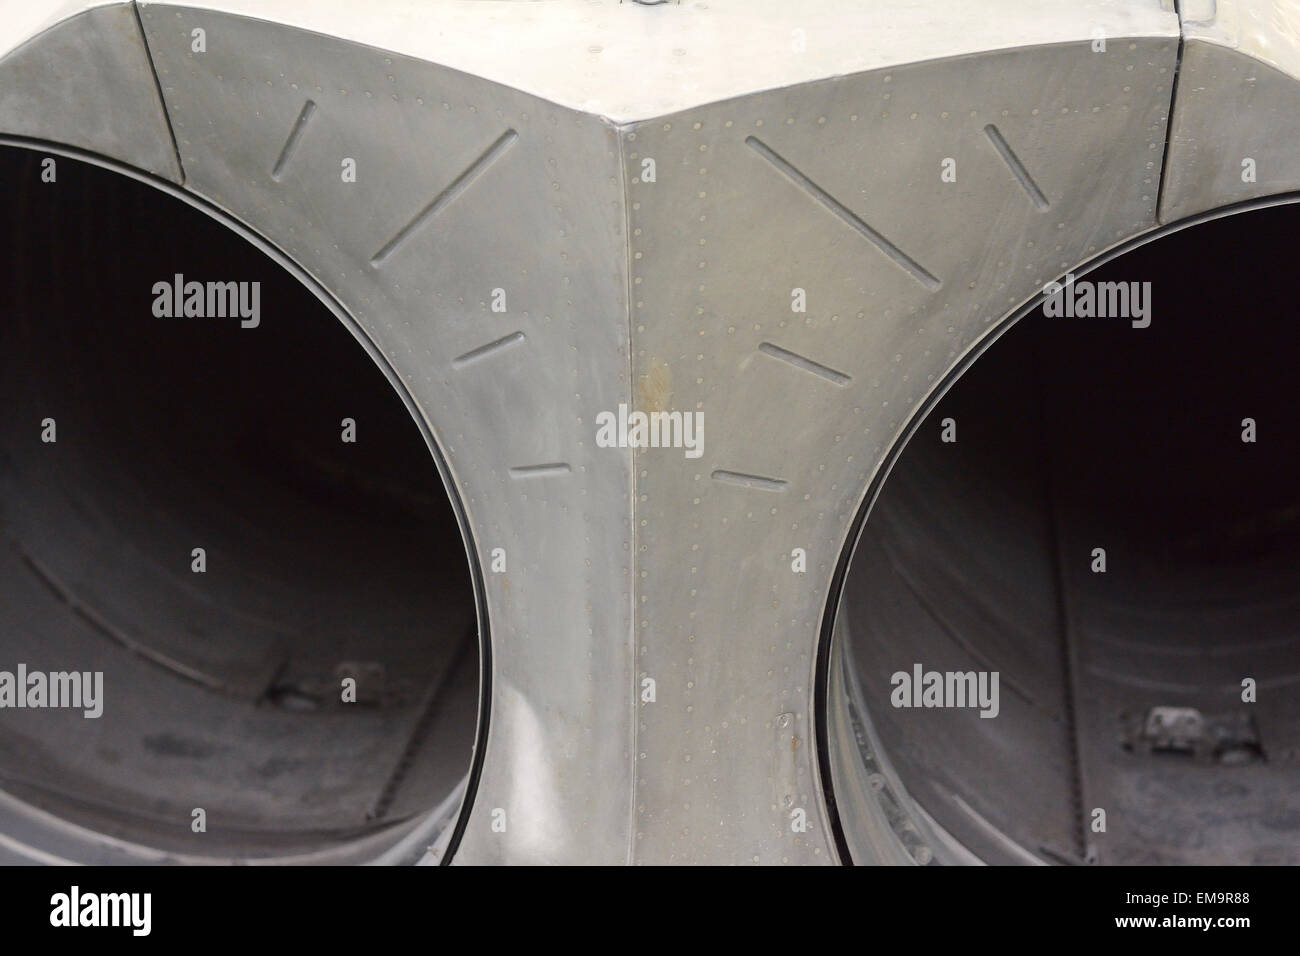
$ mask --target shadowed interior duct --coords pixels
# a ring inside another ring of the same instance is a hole
[[[886,479],[857,546],[841,605],[848,636],[847,660],[881,751],[907,793],[943,829],[984,860],[1116,863],[1300,863],[1300,459],[1293,277],[1278,253],[1291,247],[1300,207],[1288,205],[1213,220],[1144,245],[1079,278],[1079,282],[1151,282],[1151,325],[1137,329],[1125,318],[1048,317],[1033,311],[989,347],[930,412]],[[992,719],[970,709],[895,707],[892,676],[918,665],[940,672],[998,671],[1001,711]],[[1254,419],[1257,441],[1243,442],[1244,419]],[[1242,701],[1246,680],[1255,682],[1257,701]],[[951,418],[957,441],[943,441],[944,420]],[[1105,832],[1092,829],[1098,808],[1105,811]],[[1095,549],[1105,549],[1105,572],[1097,572]]]
[[[3,147],[0,151],[0,554],[0,670],[103,672],[103,715],[89,720],[78,710],[0,709],[0,785],[13,796],[92,830],[175,852],[252,857],[330,850],[381,830],[391,834],[444,800],[469,770],[477,714],[478,662],[474,596],[463,540],[432,454],[393,385],[341,322],[289,272],[222,224],[172,196],[110,171],[59,157],[56,183],[42,183],[41,153]],[[153,286],[185,280],[260,283],[259,325],[243,328],[239,317],[157,317]],[[344,678],[356,680],[357,703],[341,701]],[[206,811],[207,833],[192,833],[193,809]],[[42,441],[46,418],[55,421],[57,442]],[[344,419],[355,420],[356,442],[343,441]],[[206,572],[193,571],[195,548],[205,551]]]

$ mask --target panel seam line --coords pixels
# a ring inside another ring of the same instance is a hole
[[[628,447],[629,499],[628,503],[629,529],[632,550],[629,562],[630,579],[628,589],[629,611],[629,629],[628,642],[631,653],[630,724],[627,734],[628,743],[629,779],[625,864],[634,865],[635,850],[636,808],[638,786],[639,706],[637,615],[637,591],[638,533],[636,519],[637,485],[636,449]],[[634,394],[633,259],[631,246],[632,230],[630,222],[631,198],[627,176],[624,133],[632,125],[610,122],[609,126],[616,139],[616,155],[619,168],[620,208],[624,260],[625,310],[627,325],[627,403],[631,409]]]
[[[134,0],[130,3],[153,81],[155,90],[168,134],[169,140],[179,176],[179,184],[185,186],[187,178],[174,129],[147,34],[144,28],[138,2]]]
[[[1185,49],[1186,38],[1180,6],[1182,0],[1173,0],[1174,12],[1178,22],[1178,43],[1175,64],[1172,72],[1169,105],[1166,121],[1165,139],[1162,153],[1155,211],[1156,226],[1165,225],[1165,200],[1170,154],[1174,129],[1175,111]]]

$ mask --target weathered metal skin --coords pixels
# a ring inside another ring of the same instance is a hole
[[[174,182],[266,237],[332,294],[394,371],[442,450],[473,539],[491,637],[490,705],[454,860],[466,863],[834,863],[840,859],[817,757],[817,661],[833,577],[876,469],[937,383],[1005,317],[1052,279],[1163,222],[1300,186],[1298,8],[1293,1],[1221,3],[1209,20],[1185,23],[1155,0],[968,5],[682,3],[408,4],[383,0],[360,11],[345,3],[50,4],[0,25],[0,135],[77,147]],[[595,417],[619,408],[703,413],[704,452],[599,447]],[[1256,160],[1258,179],[1241,182],[1241,158]],[[507,552],[506,573],[488,567],[492,548]],[[489,308],[495,289],[505,289],[507,312]],[[791,570],[795,549],[807,552],[806,573]],[[908,859],[881,843],[880,861]]]
[[[1195,214],[1300,188],[1300,168],[1293,149],[1300,131],[1300,93],[1295,82],[1300,75],[1300,8],[1295,3],[1254,0],[1220,0],[1216,3],[1189,4],[1184,13],[1184,46],[1171,128],[1161,210],[1161,222],[1173,222]]]

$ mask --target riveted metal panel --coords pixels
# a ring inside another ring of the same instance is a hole
[[[1300,158],[1294,146],[1300,138],[1300,4],[1292,0],[1220,0],[1199,12],[1199,20],[1184,10],[1185,41],[1172,120],[1161,212],[1162,222],[1172,222],[1218,207],[1300,189]]]
[[[263,232],[337,295],[405,383],[443,449],[478,548],[492,635],[492,714],[481,781],[459,857],[469,862],[621,862],[626,856],[628,715],[630,711],[628,455],[594,446],[591,422],[598,410],[616,407],[627,386],[627,343],[616,134],[597,120],[452,70],[290,28],[219,14],[149,5],[142,16],[191,188]],[[494,548],[505,549],[506,572],[491,571]],[[194,29],[205,30],[206,52],[193,51]],[[493,829],[494,810],[504,810],[505,832]],[[491,308],[499,288],[507,311]]]
[[[338,297],[413,396],[443,451],[477,549],[493,640],[492,715],[482,775],[458,858],[467,862],[833,862],[815,752],[814,669],[830,582],[870,478],[930,389],[1011,310],[1056,276],[1122,242],[1168,219],[1297,187],[1294,2],[1220,2],[1187,31],[1163,193],[1161,162],[1179,45],[1175,18],[1150,3],[1060,4],[1034,19],[998,3],[990,13],[869,10],[837,37],[835,5],[773,5],[783,18],[753,33],[744,70],[724,56],[734,8],[710,16],[702,5],[555,5],[572,30],[540,29],[541,4],[450,4],[419,24],[388,3],[359,28],[337,4],[268,3],[264,20],[179,5],[141,5],[142,20],[190,188],[267,237]],[[131,6],[98,7],[0,60],[0,132],[66,141],[177,180],[180,175]],[[619,407],[703,413],[705,450],[597,448],[594,416]],[[536,56],[509,61],[456,52],[488,37],[534,39]],[[86,114],[44,109],[40,84],[81,49],[88,62],[50,87]],[[806,59],[773,60],[805,28]],[[505,549],[508,571],[491,572],[495,547]],[[1244,157],[1259,169],[1254,184],[1240,179]],[[644,678],[657,682],[653,702],[637,695]],[[807,572],[792,570],[795,548],[807,551]],[[267,20],[350,34],[350,41]],[[362,46],[359,38],[438,61]]]
[[[40,9],[6,10],[15,4],[0,4],[0,134],[60,142],[119,160],[175,182],[181,174],[133,3],[98,6],[56,22],[30,37],[21,32],[25,17]]]
[[[878,462],[935,383],[997,320],[1068,268],[1154,225],[1162,150],[1177,44],[1171,37],[1112,37],[1102,53],[1083,35],[1078,42],[913,65],[764,93],[695,109],[627,129],[634,373],[639,394],[669,408],[704,413],[704,457],[691,461],[678,451],[648,449],[637,452],[637,671],[658,680],[658,702],[642,707],[638,730],[636,846],[643,862],[813,862],[834,860],[811,746],[797,751],[791,806],[773,796],[779,767],[775,722],[788,714],[803,735],[811,731],[815,657],[826,595],[855,512]],[[795,548],[807,550],[807,574],[791,570]],[[637,179],[646,157],[655,159],[655,182]],[[797,833],[793,810],[806,809],[810,829]],[[807,295],[807,312],[793,311],[795,289]],[[956,181],[941,180],[946,159],[955,161]]]

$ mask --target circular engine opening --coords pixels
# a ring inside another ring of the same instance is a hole
[[[302,856],[329,861],[374,856],[438,807],[454,815],[456,789],[469,771],[478,711],[479,656],[474,589],[456,516],[429,448],[394,386],[333,313],[287,270],[218,221],[172,196],[114,172],[59,156],[51,183],[42,153],[0,147],[0,262],[0,590],[0,781],[7,798],[93,832],[172,853],[209,859]],[[48,829],[35,823],[10,837],[36,846]]]
[[[1059,297],[1061,317],[1034,310],[989,347],[928,413],[885,480],[856,545],[836,620],[827,737],[839,818],[852,857],[863,861],[1249,864],[1300,863],[1300,431],[1295,396],[1296,331],[1291,278],[1276,259],[1300,225],[1300,207],[1288,205],[1212,220],[1143,245],[1076,279]],[[1083,318],[1085,289],[1118,305],[1120,292],[1117,283],[1149,305],[1149,327],[1131,298],[1127,315]]]

